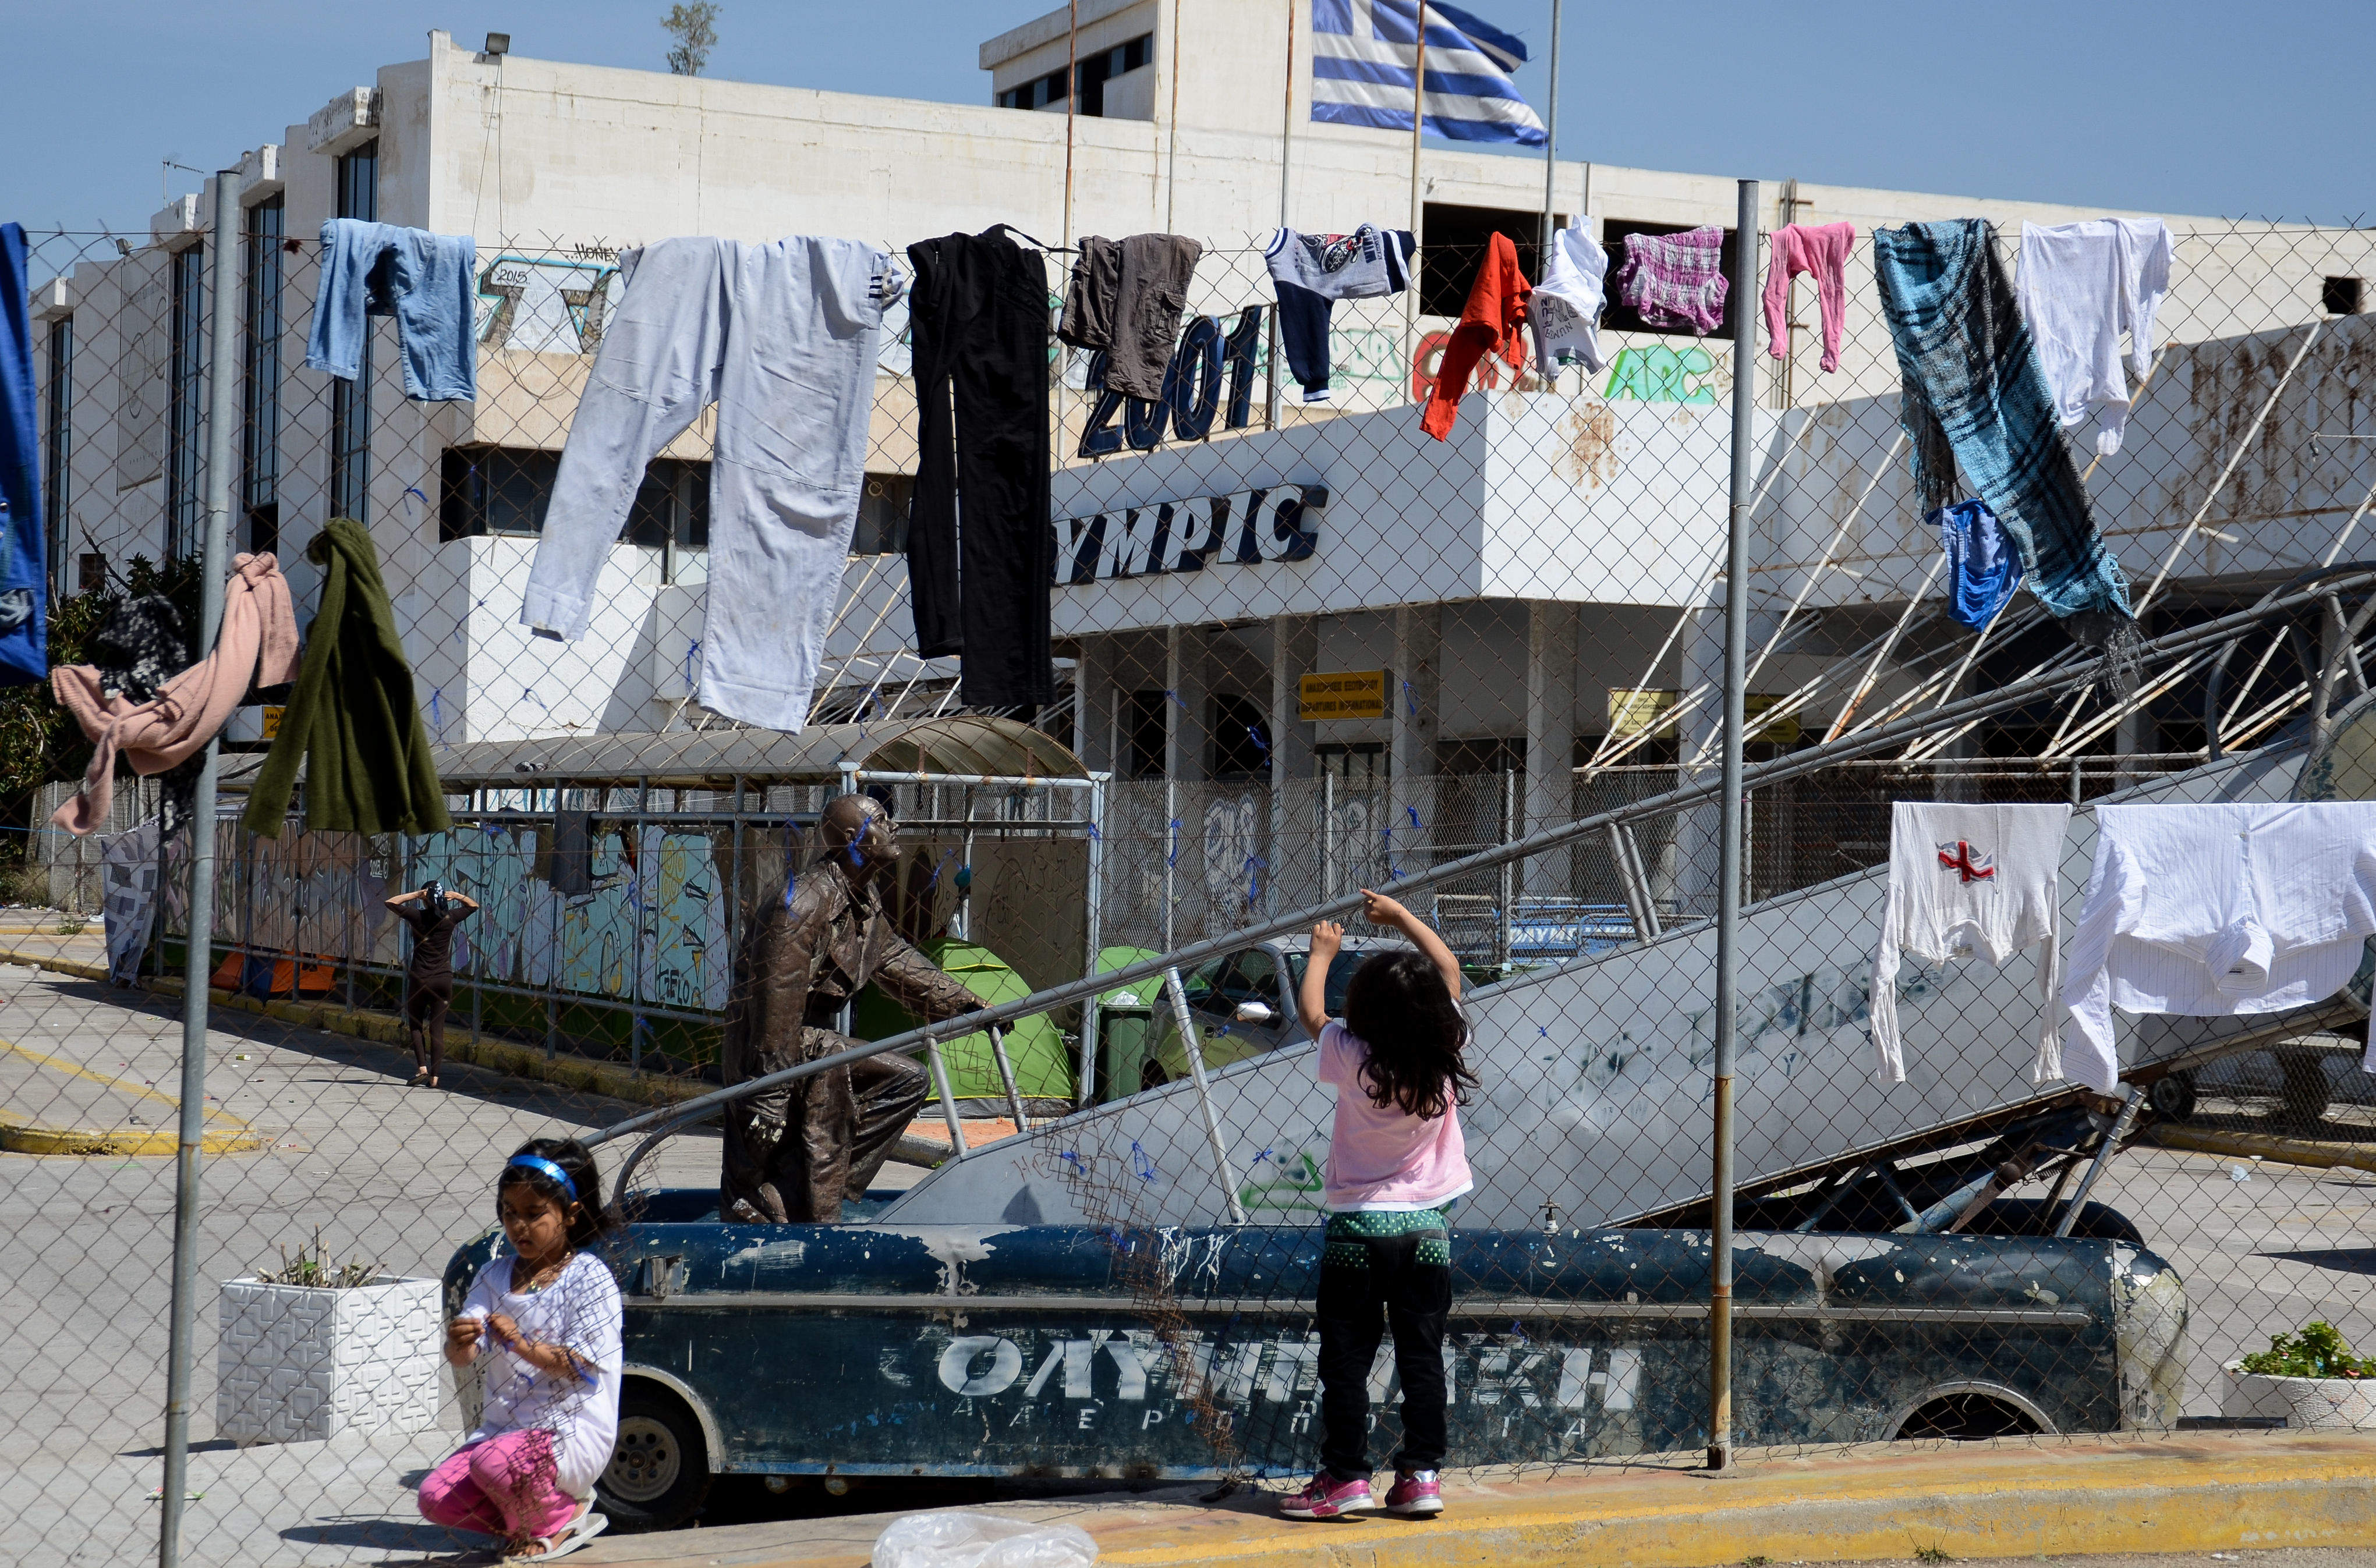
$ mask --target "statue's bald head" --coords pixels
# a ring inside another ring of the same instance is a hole
[[[853,881],[861,881],[896,862],[897,849],[895,826],[888,811],[879,801],[861,794],[846,794],[828,800],[819,817],[819,833],[825,855],[841,866]]]

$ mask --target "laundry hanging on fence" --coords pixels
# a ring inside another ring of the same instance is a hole
[[[1489,353],[1499,353],[1515,368],[1524,367],[1527,352],[1522,329],[1527,320],[1531,288],[1519,268],[1515,244],[1497,231],[1491,237],[1459,322],[1443,352],[1421,421],[1421,429],[1439,441],[1445,439],[1457,419],[1459,401],[1466,393],[1477,362]]]
[[[1306,404],[1326,403],[1330,397],[1331,357],[1330,326],[1336,301],[1386,297],[1408,289],[1409,263],[1418,249],[1412,233],[1363,224],[1348,234],[1303,234],[1284,226],[1276,231],[1265,251],[1265,265],[1273,280],[1281,347]]]
[[[52,671],[52,691],[95,745],[81,789],[52,815],[51,825],[80,837],[107,825],[112,809],[114,765],[119,753],[140,776],[160,774],[192,759],[217,735],[254,685],[273,686],[290,681],[297,668],[298,637],[289,589],[272,554],[239,554],[226,589],[218,643],[209,655],[167,679],[148,701],[134,701],[123,689],[108,690],[98,666],[62,666]]]
[[[707,587],[696,700],[723,717],[795,734],[805,725],[860,505],[883,312],[900,288],[887,250],[856,241],[798,236],[763,244],[709,238],[669,239],[619,257],[624,292],[607,326],[572,424],[525,593],[521,623],[572,643],[586,635],[600,579],[651,460],[714,400],[718,407],[710,495]]]
[[[368,342],[368,314],[394,315],[398,324],[405,391],[414,400],[473,400],[476,396],[476,277],[474,239],[355,219],[327,220],[320,230],[321,276],[307,346],[306,366],[350,382],[358,378]]]
[[[2077,641],[2103,649],[2115,691],[2133,690],[2137,633],[2121,566],[2097,529],[2036,352],[1983,219],[1962,219],[1876,230],[1873,236],[1880,295],[1902,374],[1900,419],[1909,440],[1918,505],[1925,515],[1955,501],[1957,464],[2014,543],[2031,592]]]
[[[1609,283],[1612,296],[1639,313],[1645,324],[1655,328],[1685,327],[1703,336],[1721,327],[1729,289],[1722,261],[1723,229],[1708,226],[1672,234],[1633,233],[1620,237],[1625,252]]]
[[[32,363],[27,243],[20,224],[0,224],[0,686],[30,684],[47,675],[47,585],[49,578],[41,484],[38,392]]]
[[[110,981],[120,985],[134,984],[149,942],[160,878],[160,822],[152,818],[125,831],[101,839],[101,912]]]
[[[920,449],[908,547],[911,604],[921,655],[962,657],[960,701],[968,707],[1039,707],[1054,700],[1050,624],[1052,584],[1048,374],[1051,349],[1044,264],[999,224],[979,235],[953,234],[909,246],[915,275],[911,301],[915,386],[920,406]],[[962,537],[958,526],[959,491],[964,496]]]
[[[1203,249],[1197,242],[1176,234],[1143,233],[1117,241],[1093,236],[1081,238],[1057,336],[1070,346],[1108,352],[1105,389],[1147,401],[1158,400],[1185,305],[1189,285]]]
[[[1981,501],[1967,500],[1930,513],[1925,520],[1937,530],[1945,557],[1948,580],[1947,604],[1953,619],[1975,631],[1988,627],[2022,582],[2022,565],[2001,523]]]
[[[1768,273],[1763,298],[1770,357],[1781,360],[1788,352],[1788,308],[1792,279],[1800,273],[1812,274],[1816,280],[1822,338],[1821,370],[1827,373],[1837,370],[1845,323],[1845,268],[1857,234],[1853,223],[1841,222],[1818,226],[1789,224],[1773,232]]]
[[[407,659],[369,531],[354,519],[333,518],[314,536],[305,557],[324,571],[315,617],[308,628],[303,665],[276,738],[255,776],[243,820],[249,832],[277,840],[283,828],[301,762],[304,769],[306,829],[423,834],[450,831],[451,824]]]
[[[2095,858],[2069,956],[2062,996],[2069,1009],[2064,1076],[2105,1094],[2115,1092],[2119,1074],[2111,1008],[2140,1013],[2211,1017],[2271,1013],[2323,1001],[2348,983],[2376,926],[2376,802],[2097,806]]]
[[[101,698],[120,693],[129,703],[141,704],[155,700],[170,679],[195,662],[182,613],[167,595],[151,593],[121,600],[88,637],[85,648],[97,673]],[[200,749],[158,775],[160,831],[169,840],[188,819],[198,775],[205,762]]]
[[[2061,1075],[2061,1059],[2055,1011],[2061,857],[2072,809],[2067,804],[1960,804],[1899,801],[1893,805],[1888,890],[1872,970],[1869,1011],[1879,1082],[1906,1080],[1895,988],[1903,954],[1933,964],[1976,956],[2000,967],[2015,952],[2039,944],[2039,1012],[2032,1078],[2040,1080]]]
[[[1555,233],[1542,278],[1535,285],[1527,306],[1540,374],[1548,383],[1564,359],[1581,362],[1587,372],[1598,372],[1607,363],[1598,342],[1599,319],[1606,307],[1605,279],[1609,263],[1607,253],[1589,234],[1586,218],[1579,216]]]
[[[2040,366],[2065,429],[2083,424],[2092,410],[2100,413],[2095,448],[2099,456],[2119,452],[2132,397],[2119,341],[2124,329],[2130,336],[2129,366],[2142,382],[2155,359],[2155,316],[2169,288],[2174,242],[2161,218],[2100,218],[2050,227],[2024,222],[2017,283],[2019,304],[2037,344]]]

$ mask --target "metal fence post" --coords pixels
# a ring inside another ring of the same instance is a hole
[[[1710,1389],[1707,1468],[1721,1472],[1732,1468],[1731,1395],[1731,1295],[1733,1281],[1733,1110],[1739,954],[1745,838],[1743,770],[1748,596],[1748,544],[1754,394],[1754,307],[1760,187],[1755,180],[1741,180],[1739,188],[1731,300],[1734,315],[1734,359],[1728,561],[1726,581],[1720,863],[1716,976],[1710,1304]]]
[[[164,1568],[177,1565],[186,1483],[199,1218],[199,1163],[204,1128],[218,774],[218,744],[211,737],[205,745],[191,808],[191,878],[185,984],[159,1563]],[[237,248],[242,229],[241,173],[234,168],[218,171],[208,284],[210,298],[205,532],[201,550],[201,646],[211,648],[217,638],[223,612],[227,538],[234,475],[239,360]]]

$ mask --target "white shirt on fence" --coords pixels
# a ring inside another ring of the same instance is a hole
[[[2119,1072],[2110,1010],[2202,1017],[2269,1013],[2323,1001],[2349,981],[2376,926],[2376,802],[2100,806],[2095,858],[2069,959],[2063,997],[2070,1009],[2066,1041],[2067,1078],[2108,1094],[2116,1089]]]
[[[2107,456],[2121,449],[2132,391],[2122,370],[2120,336],[2124,328],[2131,337],[2130,365],[2142,380],[2153,361],[2155,316],[2168,289],[2173,250],[2170,232],[2161,218],[2098,218],[2050,227],[2024,222],[2017,287],[2020,307],[2038,348],[2039,361],[2065,429],[2077,425],[2100,408],[2096,452]]]
[[[2001,966],[2013,953],[2041,942],[2039,1016],[2033,1078],[2060,1076],[2060,1052],[2053,1017],[2062,851],[2071,813],[2069,805],[1900,803],[1893,805],[1889,887],[1873,965],[1868,1020],[1877,1055],[1876,1078],[1884,1084],[1906,1080],[1895,983],[1904,953],[1933,964],[1977,955]]]

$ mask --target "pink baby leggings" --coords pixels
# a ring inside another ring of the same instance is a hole
[[[421,1483],[418,1505],[422,1515],[435,1524],[517,1540],[551,1537],[568,1524],[582,1504],[558,1488],[550,1432],[528,1429],[507,1432],[466,1445],[434,1468]]]
[[[1801,272],[1813,274],[1817,282],[1823,344],[1821,370],[1828,373],[1837,368],[1843,334],[1845,308],[1845,265],[1857,236],[1854,224],[1844,222],[1820,226],[1788,225],[1770,235],[1771,258],[1764,299],[1771,357],[1783,358],[1788,339],[1787,313],[1791,278]]]

